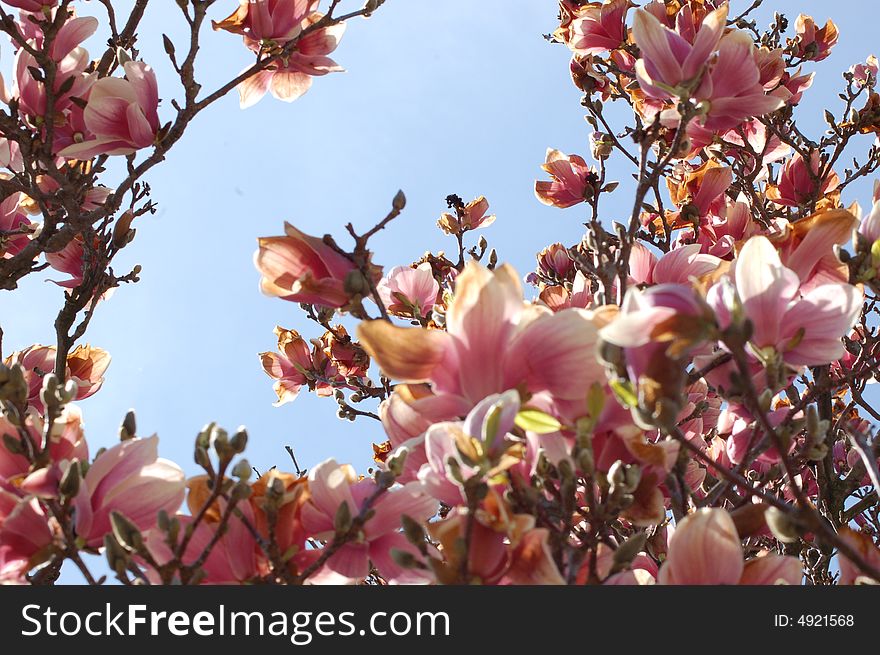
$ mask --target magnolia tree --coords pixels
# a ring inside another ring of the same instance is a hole
[[[379,10],[382,0],[346,8],[337,0],[176,0],[189,36],[180,44],[164,36],[165,52],[178,79],[159,80],[136,48],[146,0],[126,4],[64,0],[3,0],[0,24],[15,54],[10,88],[0,84],[0,289],[13,290],[22,278],[50,267],[68,276],[52,345],[20,345],[0,366],[0,581],[51,585],[68,559],[90,583],[102,584],[83,554],[105,554],[111,576],[126,584],[272,583],[595,584],[848,584],[880,582],[880,444],[871,421],[880,419],[863,394],[880,366],[877,295],[880,284],[880,186],[865,209],[840,204],[844,188],[880,169],[880,96],[874,90],[879,63],[872,57],[844,72],[839,104],[825,112],[826,131],[809,135],[797,123],[818,62],[826,58],[839,37],[834,23],[776,15],[765,31],[751,15],[761,1],[739,11],[721,0],[562,1],[549,46],[571,50],[571,80],[583,93],[592,159],[549,149],[536,198],[584,220],[579,243],[536,244],[537,267],[525,275],[504,264],[477,231],[494,222],[486,199],[449,196],[437,227],[451,238],[450,255],[429,253],[416,262],[375,263],[370,242],[405,210],[405,195],[397,193],[386,216],[364,233],[312,236],[289,224],[259,241],[255,259],[264,293],[292,303],[315,324],[309,335],[278,327],[278,350],[259,355],[282,405],[309,391],[336,403],[341,420],[379,423],[388,440],[371,446],[376,466],[362,473],[331,458],[301,471],[298,462],[257,475],[244,457],[248,435],[209,424],[195,439],[194,460],[203,473],[187,480],[181,466],[158,457],[158,437],[139,438],[133,413],[123,418],[118,445],[90,453],[76,402],[98,392],[111,356],[83,342],[91,320],[115,288],[138,281],[139,269],[117,273],[113,258],[136,242],[134,223],[155,209],[147,180],[205,108],[237,89],[243,109],[270,95],[290,102],[309,90],[315,78],[341,69],[331,57],[349,21]],[[211,37],[251,50],[254,63],[218,89],[204,90],[197,80],[200,41]],[[611,157],[632,168],[631,191],[606,178]],[[108,46],[96,59],[81,45],[97,32]],[[614,207],[633,207],[623,222],[610,222],[608,207],[614,194]]]

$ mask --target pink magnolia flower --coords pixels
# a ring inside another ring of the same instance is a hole
[[[0,579],[7,578],[14,582],[20,580],[27,571],[46,560],[54,548],[55,534],[48,517],[37,499],[31,496],[21,496],[9,485],[0,481],[0,568]]]
[[[297,99],[307,92],[311,86],[313,77],[344,70],[329,56],[337,47],[345,31],[347,25],[343,22],[316,30],[300,38],[295,47],[284,62],[274,62],[265,69],[251,76],[239,85],[240,105],[243,109],[254,105],[270,91],[276,99],[291,102]],[[319,13],[314,13],[303,20],[303,31],[323,18]]]
[[[58,5],[58,0],[4,0],[5,3],[12,6],[31,13],[42,13],[50,10]]]
[[[261,362],[266,373],[276,381],[273,386],[278,399],[274,405],[279,406],[295,400],[302,386],[308,384],[309,380],[308,376],[313,367],[311,351],[310,346],[297,331],[284,329],[277,325],[274,332],[278,337],[278,352],[265,352],[260,354]]]
[[[53,44],[49,54],[56,61],[56,71],[54,83],[54,112],[60,127],[65,126],[67,114],[75,109],[73,98],[82,98],[88,94],[95,81],[95,74],[85,72],[90,63],[89,53],[78,44],[87,38],[97,29],[98,21],[92,17],[74,19],[68,22],[59,30],[58,37]],[[35,58],[22,47],[16,55],[14,85],[11,94],[18,99],[20,113],[30,124],[35,126],[44,119],[47,111],[47,99],[45,82],[36,80],[31,70],[39,70],[40,67]]]
[[[75,460],[83,462],[88,460],[88,449],[83,430],[82,415],[79,407],[73,404],[68,404],[54,421],[47,441],[44,419],[34,412],[29,415],[25,423],[25,428],[36,446],[48,452],[49,466],[31,473],[31,463],[24,455],[14,454],[5,448],[0,449],[0,480],[10,481],[24,491],[45,497],[55,497],[57,490],[57,485],[67,464]],[[19,431],[5,418],[0,416],[0,436],[5,435],[16,436]]]
[[[867,86],[872,87],[876,84],[878,71],[880,68],[880,63],[875,55],[869,55],[864,63],[860,63],[855,65],[850,68],[850,72],[853,76],[853,80],[858,86],[863,87]]]
[[[873,203],[871,211],[861,219],[858,228],[858,232],[867,242],[869,246],[873,245],[876,241],[880,240],[880,182],[875,182],[873,198]]]
[[[492,394],[476,405],[463,422],[443,422],[432,425],[425,434],[424,443],[426,462],[419,471],[419,478],[428,494],[450,506],[455,506],[466,502],[467,498],[463,485],[472,478],[494,477],[518,462],[517,456],[503,457],[514,444],[507,436],[514,426],[514,420],[520,408],[519,394],[513,389],[502,394]],[[452,473],[450,460],[454,460],[457,474]],[[467,460],[461,453],[467,453]]]
[[[779,86],[770,93],[783,99],[788,105],[795,106],[801,101],[804,92],[810,88],[814,79],[815,73],[801,74],[801,67],[792,73],[786,72],[784,73]]]
[[[25,247],[32,237],[32,231],[33,225],[21,205],[24,199],[23,194],[16,192],[9,195],[0,202],[0,232],[21,232],[17,234],[0,236],[0,259],[10,258],[18,253]]]
[[[661,23],[653,14],[642,9],[636,10],[632,33],[642,55],[635,65],[636,77],[643,92],[650,97],[664,99],[676,97],[696,88],[712,54],[717,48],[725,27],[729,7],[725,4],[705,16],[700,27],[692,36],[692,40],[686,39],[683,35]]]
[[[377,290],[380,298],[388,311],[397,316],[405,316],[418,319],[430,316],[440,290],[439,284],[434,277],[430,263],[424,262],[417,267],[403,266],[393,268],[377,285]]]
[[[242,35],[250,48],[259,50],[260,42],[269,41],[283,45],[297,36],[302,30],[304,18],[315,12],[319,4],[319,0],[240,0],[240,4],[236,11],[222,21],[212,21],[212,25],[215,30],[223,30]]]
[[[717,55],[694,95],[706,110],[702,121],[703,127],[713,131],[722,131],[734,128],[747,119],[777,110],[785,104],[783,99],[767,94],[761,80],[761,73],[755,59],[756,50],[750,36],[746,32],[734,31],[725,35],[720,42]]]
[[[818,151],[812,151],[809,166],[800,155],[796,154],[783,165],[775,186],[768,186],[766,193],[767,199],[777,204],[796,208],[808,203],[815,197],[821,199],[835,191],[839,184],[839,177],[833,170],[829,170],[825,177],[816,181],[812,178],[820,176],[820,169],[825,170]]]
[[[721,260],[713,255],[701,254],[702,245],[698,244],[690,244],[674,248],[659,258],[640,242],[635,242],[632,248],[629,261],[630,279],[632,283],[649,285],[670,283],[689,284],[694,280],[714,271],[720,266]]]
[[[370,573],[370,561],[389,582],[413,583],[426,582],[426,575],[423,571],[402,569],[392,558],[391,551],[397,549],[418,556],[418,552],[400,531],[401,516],[405,514],[418,521],[425,521],[437,513],[438,503],[425,494],[417,482],[383,492],[371,506],[375,513],[366,521],[358,539],[347,543],[337,550],[326,562],[326,568],[348,578],[362,579]],[[331,539],[334,533],[334,520],[341,504],[347,504],[352,517],[357,517],[367,500],[377,492],[377,484],[369,478],[359,480],[352,466],[337,464],[335,460],[329,459],[312,468],[309,474],[310,499],[302,509],[302,520],[304,528],[317,539],[324,540]]]
[[[89,93],[87,105],[83,113],[83,119],[86,127],[95,137],[69,146],[58,152],[61,157],[87,159],[99,155],[128,155],[155,144],[160,127],[158,113],[159,98],[157,81],[153,69],[144,62],[130,61],[123,65],[125,78],[106,77],[95,82]]]
[[[556,149],[547,149],[546,162],[541,168],[551,175],[552,181],[535,181],[535,195],[543,204],[561,208],[567,208],[586,201],[595,193],[598,182],[597,172],[578,155],[565,155]]]
[[[258,546],[254,536],[238,517],[233,516],[228,522],[228,526],[200,568],[205,572],[204,584],[241,584],[257,578],[265,572],[261,567],[257,555]],[[196,561],[216,537],[216,523],[208,520],[203,520],[195,529],[181,560],[188,564]],[[160,566],[173,559],[173,554],[167,544],[163,533],[158,530],[149,530],[145,536],[145,545]],[[182,529],[186,530],[193,521],[193,517],[189,515],[177,515]],[[248,504],[241,504],[240,508],[253,525],[253,517]],[[157,585],[161,580],[153,569],[149,567],[148,574]]]
[[[77,383],[77,392],[75,400],[83,400],[95,394],[103,385],[105,372],[109,366],[111,358],[108,352],[102,349],[88,345],[80,345],[69,353],[66,368],[67,378]],[[55,369],[56,347],[36,344],[8,356],[5,361],[5,365],[19,364],[23,367],[26,381],[29,388],[28,403],[42,412],[43,407],[39,396],[44,376]]]
[[[880,550],[870,535],[861,532],[857,532],[848,527],[842,527],[840,531],[840,537],[869,563],[880,569]],[[870,577],[866,579],[860,568],[846,556],[842,555],[839,557],[840,575],[839,584],[844,585],[858,584],[863,581],[871,581]]]
[[[576,9],[574,18],[566,30],[564,30],[568,47],[578,54],[591,55],[613,50],[620,47],[627,39],[626,15],[630,7],[635,6],[628,0],[606,0],[602,2],[590,2]]]
[[[465,205],[460,215],[448,213],[441,214],[437,224],[444,233],[452,235],[489,226],[495,222],[496,215],[487,215],[489,203],[484,196],[479,196]]]
[[[356,269],[353,262],[326,244],[319,238],[307,235],[288,223],[285,223],[285,236],[259,238],[258,242],[259,248],[255,255],[255,264],[262,276],[260,284],[261,290],[267,295],[281,298],[292,302],[307,303],[330,307],[342,307],[349,302],[349,294],[345,289],[345,278]]]
[[[796,35],[791,50],[794,55],[806,60],[821,61],[828,57],[832,48],[837,43],[839,35],[838,29],[834,23],[829,19],[823,28],[818,28],[811,15],[799,14],[795,22]]]
[[[802,576],[802,568],[799,559],[768,553],[745,564],[740,539],[733,521],[725,510],[714,508],[701,508],[684,518],[677,526],[670,539],[667,559],[659,570],[658,584],[696,585],[775,584],[780,583],[800,585]]]
[[[715,310],[722,328],[730,324],[732,313],[738,312],[733,303],[739,303],[742,314],[752,322],[753,329],[749,345],[752,355],[763,362],[778,355],[788,365],[795,368],[824,364],[837,360],[845,353],[841,338],[850,331],[861,309],[862,293],[850,284],[818,284],[803,293],[797,273],[783,265],[773,244],[764,236],[754,236],[747,241],[734,261],[731,273],[709,290],[707,300]]]
[[[114,511],[120,512],[141,530],[147,530],[155,526],[157,513],[162,509],[173,515],[178,509],[184,497],[185,484],[183,471],[175,463],[157,457],[158,437],[154,436],[147,438],[136,438],[124,441],[100,454],[91,465],[81,483],[80,491],[74,502],[76,509],[76,533],[91,547],[101,546],[104,535],[111,530],[110,513]]]
[[[558,399],[582,400],[593,382],[605,382],[604,373],[595,356],[597,330],[590,312],[577,309],[565,310],[554,314],[545,308],[524,304],[520,283],[514,270],[506,264],[492,271],[470,261],[456,280],[455,296],[446,313],[447,331],[397,327],[385,321],[368,321],[357,326],[360,342],[388,376],[410,383],[431,382],[434,393],[449,401],[447,419],[462,416],[487,396],[523,385],[531,393],[546,391]]]

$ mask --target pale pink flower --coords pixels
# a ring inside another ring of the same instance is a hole
[[[400,531],[402,514],[421,522],[431,518],[438,510],[437,502],[425,494],[417,482],[383,492],[370,506],[375,512],[365,523],[358,539],[348,542],[336,551],[326,562],[326,568],[348,578],[361,579],[369,575],[371,562],[383,577],[391,582],[414,583],[429,581],[423,571],[402,569],[391,556],[392,549],[406,551],[418,557],[418,552]],[[341,504],[347,503],[351,517],[357,517],[366,501],[377,492],[377,485],[371,478],[359,479],[350,465],[338,465],[335,460],[329,459],[312,468],[309,473],[310,500],[302,507],[302,520],[304,528],[318,540],[332,539],[334,532],[334,520]]]
[[[872,87],[876,84],[878,71],[880,67],[877,57],[873,55],[869,55],[864,63],[860,63],[855,65],[850,68],[850,72],[853,76],[853,80],[858,86],[863,87],[867,86]]]
[[[349,295],[344,288],[347,275],[356,269],[353,262],[326,244],[319,238],[308,235],[285,222],[285,236],[258,238],[259,248],[255,255],[255,264],[262,276],[260,284],[261,290],[267,295],[298,303],[308,303],[331,307],[341,307],[349,303]]]
[[[35,13],[41,13],[52,9],[58,5],[58,0],[4,0],[4,3],[20,9],[26,12]]]
[[[453,235],[490,226],[496,221],[496,215],[488,215],[489,203],[484,196],[479,196],[465,205],[461,216],[448,213],[441,214],[437,224],[446,234]]]
[[[212,25],[215,30],[223,30],[244,36],[249,48],[259,50],[260,42],[271,41],[282,45],[296,37],[302,30],[304,19],[315,11],[319,4],[319,0],[240,0],[240,6],[229,16],[221,21],[212,21]]]
[[[17,234],[13,234],[0,237],[0,259],[9,258],[17,254],[25,247],[32,237],[32,230],[33,226],[21,204],[24,199],[23,193],[15,192],[10,194],[0,202],[0,232],[21,232]]]
[[[629,263],[630,283],[650,285],[669,283],[688,284],[717,269],[721,263],[720,259],[712,255],[701,254],[701,244],[693,244],[678,246],[659,258],[639,241],[632,245]]]
[[[426,462],[419,471],[418,476],[428,494],[450,506],[462,505],[467,499],[463,483],[457,480],[450,467],[450,459],[454,461],[464,483],[473,478],[492,477],[516,463],[515,459],[502,460],[505,453],[513,444],[508,435],[514,426],[514,420],[520,408],[519,394],[514,389],[501,394],[492,394],[476,405],[463,422],[439,422],[428,428],[424,438]],[[469,453],[468,461],[463,458],[462,449]],[[472,446],[475,441],[479,448]]]
[[[205,574],[204,584],[240,584],[251,581],[266,573],[258,557],[259,548],[253,535],[238,516],[232,516],[228,522],[225,531],[219,538],[201,567]],[[194,563],[216,538],[217,523],[207,518],[196,527],[181,559],[186,564]],[[145,533],[145,545],[160,566],[173,559],[173,554],[167,544],[165,534],[158,530],[153,529]],[[253,511],[248,503],[240,503],[238,507],[250,524],[254,525]],[[176,518],[180,523],[182,530],[187,530],[193,522],[193,516],[180,514]],[[147,568],[147,574],[155,585],[161,583],[161,579],[152,568]],[[225,507],[225,501],[220,501],[219,506],[221,512]]]
[[[73,380],[77,386],[76,400],[82,400],[91,396],[100,389],[104,381],[104,375],[110,363],[110,354],[105,350],[87,345],[80,345],[69,353],[66,368],[67,379]],[[56,347],[35,344],[8,356],[5,360],[5,365],[20,364],[24,370],[25,380],[28,384],[28,403],[40,411],[44,410],[39,396],[44,376],[55,369]]]
[[[809,202],[816,196],[820,199],[836,190],[839,184],[839,177],[833,170],[829,170],[825,177],[816,181],[813,177],[819,178],[821,170],[825,168],[821,161],[819,151],[812,151],[809,166],[800,155],[796,154],[785,162],[777,178],[776,186],[768,186],[766,194],[767,199],[777,204],[796,208]]]
[[[122,514],[140,529],[145,531],[155,526],[158,512],[162,509],[173,515],[178,509],[184,497],[185,484],[183,472],[177,464],[157,457],[158,437],[154,436],[147,438],[135,438],[124,441],[100,454],[91,465],[81,483],[80,491],[74,502],[76,509],[76,532],[91,548],[102,545],[104,535],[111,530],[110,514],[115,511]]]
[[[663,24],[651,13],[642,9],[636,10],[632,34],[641,52],[641,57],[635,64],[636,77],[643,92],[650,97],[665,99],[679,96],[693,89],[698,85],[712,53],[716,50],[724,30],[729,6],[725,4],[707,15],[691,40]]]
[[[155,144],[160,127],[158,113],[159,98],[157,81],[153,69],[143,61],[129,61],[123,65],[125,78],[106,77],[95,82],[89,93],[87,105],[83,113],[83,119],[86,127],[95,137],[87,140],[69,145],[58,153],[62,157],[86,159],[99,155],[130,155],[138,150]]]
[[[875,567],[880,569],[880,550],[870,535],[861,532],[857,532],[848,527],[840,528],[840,537],[869,563]],[[849,585],[872,581],[871,577],[867,578],[858,565],[845,556],[841,554],[839,558],[840,575],[839,584],[844,585]]]
[[[723,278],[709,290],[707,300],[715,310],[722,328],[730,324],[732,312],[738,311],[732,303],[738,303],[744,316],[751,321],[753,329],[749,345],[752,355],[763,361],[778,354],[787,365],[795,368],[824,364],[837,360],[845,353],[841,338],[850,331],[861,309],[862,293],[852,285],[831,283],[815,285],[805,292],[800,291],[801,282],[796,272],[783,265],[773,244],[764,236],[754,236],[747,241],[734,261],[730,276]]]
[[[717,55],[693,96],[705,107],[705,115],[702,119],[703,127],[713,131],[723,131],[736,127],[745,120],[777,110],[785,104],[781,98],[766,94],[761,81],[761,74],[755,59],[755,47],[749,34],[739,31],[734,31],[725,35],[720,42]]]
[[[752,561],[747,565],[744,561],[741,541],[733,521],[725,510],[716,508],[701,508],[684,518],[676,527],[669,542],[668,557],[659,571],[658,584],[697,585],[775,584],[780,583],[800,585],[803,570],[797,558],[780,556],[768,553]]]
[[[796,35],[791,50],[794,55],[803,59],[813,61],[820,61],[828,57],[832,48],[838,42],[839,32],[835,24],[829,19],[822,29],[818,27],[811,16],[799,13],[795,23]]]
[[[52,553],[55,539],[55,535],[49,519],[38,500],[31,496],[20,496],[14,488],[0,480],[0,568],[0,576],[17,581],[31,568],[47,559]]]
[[[431,381],[435,394],[451,397],[459,410],[445,418],[461,416],[487,396],[523,385],[531,393],[546,391],[558,399],[582,399],[593,382],[604,382],[604,373],[595,356],[597,330],[591,313],[577,309],[565,310],[554,314],[545,308],[524,304],[518,276],[510,266],[504,265],[492,271],[470,261],[456,280],[455,296],[446,313],[447,331],[400,327],[379,320],[361,323],[358,327],[359,340],[388,376],[410,383]]]
[[[313,77],[344,70],[329,56],[337,47],[345,31],[346,24],[343,22],[314,31],[299,39],[295,47],[283,63],[277,62],[270,64],[268,68],[251,76],[239,85],[240,103],[241,108],[247,108],[259,102],[269,90],[275,98],[287,102],[292,102],[307,92],[311,86]],[[320,20],[322,16],[316,13],[306,18],[303,23],[303,30]]]
[[[619,48],[626,40],[627,36],[626,15],[630,7],[635,6],[628,0],[606,0],[602,2],[591,2],[578,8],[574,18],[568,27],[566,43],[570,49],[579,54],[597,54]]]
[[[556,149],[547,149],[546,162],[541,168],[551,175],[552,181],[535,181],[535,195],[543,204],[562,208],[570,207],[586,201],[597,191],[598,176],[594,168],[588,165],[583,158],[577,155],[565,155]]]
[[[377,289],[379,296],[387,310],[394,315],[416,318],[424,318],[430,316],[440,290],[439,284],[434,277],[430,263],[424,262],[415,268],[408,266],[401,266],[393,268],[377,285]]]
[[[273,405],[279,406],[295,400],[302,386],[307,385],[309,381],[308,374],[313,368],[310,345],[296,330],[287,330],[276,325],[275,333],[278,337],[278,352],[265,352],[260,354],[261,361],[264,371],[271,377],[276,380],[273,386],[278,399]]]

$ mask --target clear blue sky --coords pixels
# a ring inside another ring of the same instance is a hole
[[[303,393],[295,403],[274,409],[271,381],[261,369],[256,353],[274,348],[273,327],[278,324],[317,338],[320,329],[302,318],[297,305],[261,296],[252,259],[257,236],[279,234],[286,219],[309,233],[343,235],[346,221],[364,229],[384,215],[398,187],[408,195],[407,210],[391,229],[376,237],[377,261],[389,268],[415,260],[426,250],[452,249],[453,243],[434,227],[448,193],[487,197],[499,220],[482,234],[524,275],[533,267],[535,250],[554,241],[577,242],[585,212],[543,207],[531,190],[548,146],[590,157],[584,113],[568,74],[568,50],[546,43],[541,35],[555,29],[555,0],[389,0],[370,20],[353,20],[334,57],[349,72],[317,78],[311,92],[291,105],[267,97],[255,107],[241,112],[235,93],[209,109],[148,179],[160,208],[156,216],[139,218],[137,239],[115,265],[118,272],[138,262],[143,266],[142,282],[121,289],[98,310],[87,339],[114,356],[102,391],[82,403],[91,452],[115,442],[119,422],[129,408],[136,408],[140,435],[160,434],[160,452],[195,473],[191,458],[193,438],[211,419],[230,429],[244,423],[252,436],[247,457],[259,470],[288,463],[283,445],[293,445],[304,467],[331,456],[365,470],[370,463],[371,442],[384,440],[379,424],[363,418],[353,425],[335,418],[336,403]],[[820,129],[823,104],[834,100],[842,82],[840,72],[869,55],[876,38],[873,22],[865,19],[863,2],[776,1],[760,12],[763,24],[773,10],[787,12],[792,22],[800,10],[823,22],[830,11],[841,30],[841,42],[829,59],[814,67],[818,78],[802,103],[801,124]],[[0,293],[0,315],[6,352],[37,342],[53,343],[53,318],[62,301],[62,289],[46,282],[51,270],[26,279],[19,291]],[[180,96],[162,50],[161,31],[178,34],[183,19],[169,1],[151,5],[141,35],[142,57],[158,70],[163,118],[171,118],[170,97]],[[250,56],[234,34],[206,32],[198,79],[211,90],[244,68]],[[625,184],[604,205],[604,220],[621,219],[629,212],[628,169],[621,163],[611,171]],[[848,188],[844,201],[870,202],[870,186]],[[212,19],[232,12],[237,0],[223,0],[213,9]],[[4,72],[11,66],[11,48],[3,44]],[[97,15],[97,3],[84,3],[80,13]],[[63,579],[78,582],[78,575],[68,570]],[[749,3],[734,0],[734,12]]]

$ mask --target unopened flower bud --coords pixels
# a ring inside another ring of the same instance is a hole
[[[799,532],[796,524],[788,514],[773,506],[769,506],[765,513],[765,518],[768,526],[775,537],[780,541],[784,543],[792,543],[797,541],[799,537]]]
[[[125,441],[134,438],[136,435],[136,418],[134,410],[130,410],[126,413],[119,430],[119,435],[120,441]]]

